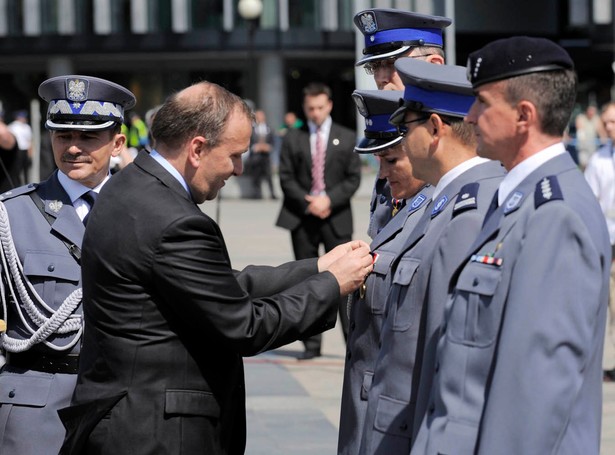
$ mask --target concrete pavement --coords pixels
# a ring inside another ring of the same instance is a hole
[[[302,344],[297,342],[259,356],[245,359],[248,433],[246,455],[319,455],[336,453],[337,437],[345,348],[341,330],[337,327],[324,334],[321,358],[301,363],[295,359],[303,350]],[[231,180],[223,190],[221,201],[210,201],[202,205],[202,209],[213,218],[217,217],[226,241],[234,269],[240,269],[250,264],[277,265],[293,259],[289,232],[274,225],[281,201],[239,199],[239,183]],[[604,383],[602,455],[615,454],[615,383]],[[374,175],[364,176],[361,187],[353,201],[355,228],[355,238],[369,240],[366,234],[368,219],[368,207]]]

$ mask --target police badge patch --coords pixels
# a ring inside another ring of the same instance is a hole
[[[365,33],[375,33],[378,29],[375,15],[372,11],[367,11],[361,15],[360,19],[363,29]]]
[[[77,79],[66,79],[66,96],[68,100],[76,102],[85,101],[88,99],[89,81],[85,80]]]

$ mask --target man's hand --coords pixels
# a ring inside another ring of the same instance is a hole
[[[309,204],[307,208],[307,213],[322,219],[325,219],[330,216],[331,212],[331,201],[329,197],[325,194],[316,196],[307,194],[305,197],[306,200]]]
[[[346,254],[358,248],[365,247],[369,248],[368,244],[363,241],[359,240],[355,240],[337,246],[327,253],[322,256],[318,259],[318,271],[321,272],[328,270],[331,264]]]
[[[347,253],[338,259],[329,266],[328,271],[334,275],[337,280],[340,287],[340,295],[343,296],[352,292],[359,288],[369,274],[373,269],[373,260],[368,247],[363,245]]]

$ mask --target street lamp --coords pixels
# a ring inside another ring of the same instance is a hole
[[[256,74],[258,74],[255,63],[253,60],[253,44],[254,36],[257,26],[258,20],[263,12],[263,4],[262,0],[240,0],[237,7],[240,16],[246,21],[248,28],[248,44],[247,48],[248,52],[249,69],[253,71],[256,70]],[[248,74],[248,84],[249,96],[255,104],[256,102],[256,92],[255,85],[252,81],[256,79]]]

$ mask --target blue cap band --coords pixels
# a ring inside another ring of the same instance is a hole
[[[391,114],[387,114],[383,115],[378,115],[370,116],[366,118],[366,125],[365,132],[397,132],[397,128],[389,123],[389,121]]]
[[[466,95],[447,92],[428,91],[411,85],[407,85],[404,92],[404,100],[422,103],[428,110],[446,114],[450,114],[464,117],[468,112],[476,97]]]
[[[401,28],[399,29],[383,30],[370,35],[365,35],[365,47],[367,51],[372,46],[389,43],[397,41],[419,40],[422,39],[427,44],[443,47],[442,30],[438,28],[417,29],[415,28]]]

